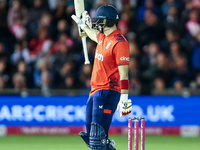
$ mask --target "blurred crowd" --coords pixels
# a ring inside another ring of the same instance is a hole
[[[96,45],[97,44],[87,38],[87,44],[89,56],[91,63],[90,65],[84,65],[84,56],[82,50],[82,44],[78,33],[77,26],[71,19],[71,15],[74,14],[74,5],[73,0],[0,0],[0,90],[8,88],[12,88],[17,92],[23,89],[40,89],[44,91],[51,89],[90,89],[90,80]],[[95,16],[95,12],[98,7],[102,5],[111,4],[115,6],[120,14],[120,20],[117,25],[122,31],[129,43],[130,49],[130,65],[129,69],[130,89],[139,91],[143,94],[151,94],[151,90],[161,91],[167,89],[172,89],[176,91],[180,91],[185,88],[200,89],[200,24],[199,20],[200,0],[97,0],[93,1],[89,0],[85,0],[85,8],[89,13],[91,18]]]

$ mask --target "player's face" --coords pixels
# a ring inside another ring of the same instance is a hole
[[[100,18],[96,20],[94,24],[94,29],[96,29],[100,32],[103,33],[103,29],[105,26],[106,19],[104,19]]]

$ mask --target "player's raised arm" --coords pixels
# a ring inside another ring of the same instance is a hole
[[[92,29],[88,27],[87,26],[84,30],[90,39],[96,42],[97,43],[98,43],[97,36],[97,35],[99,32],[99,31]]]

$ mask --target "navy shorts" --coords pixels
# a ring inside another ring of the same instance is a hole
[[[86,125],[87,133],[90,133],[90,130],[91,122],[95,122],[103,126],[107,135],[108,135],[108,131],[111,123],[114,112],[116,111],[117,105],[120,99],[120,93],[116,91],[108,90],[100,90],[95,93],[88,98],[86,109]]]

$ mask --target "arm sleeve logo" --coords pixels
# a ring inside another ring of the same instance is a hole
[[[124,56],[119,58],[121,59],[119,60],[124,61],[129,61],[129,57],[126,57]]]

